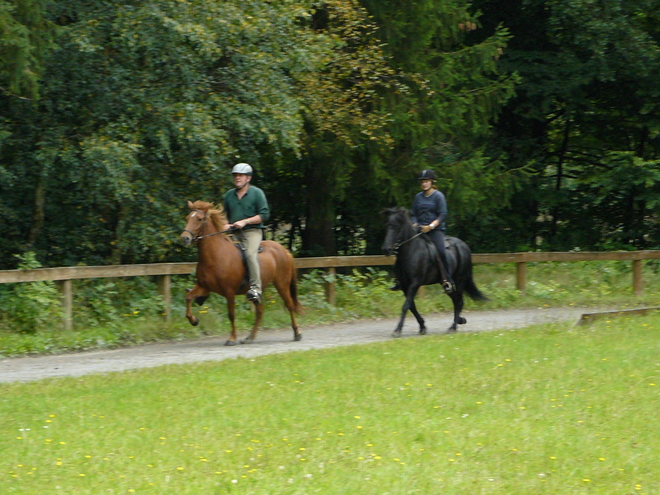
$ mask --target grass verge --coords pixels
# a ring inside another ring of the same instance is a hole
[[[113,282],[81,281],[75,292],[74,330],[65,330],[60,319],[52,317],[32,331],[22,330],[12,323],[11,313],[5,314],[4,322],[0,311],[0,357],[51,353],[108,348],[167,340],[179,340],[207,335],[228,336],[229,328],[224,298],[213,294],[205,305],[194,310],[201,320],[198,327],[190,326],[184,316],[185,289],[194,283],[190,277],[178,277],[173,285],[173,318],[166,323],[161,316],[162,306],[155,287],[144,278]],[[630,262],[600,262],[548,263],[528,263],[528,286],[525,296],[515,288],[515,264],[475,265],[476,283],[491,300],[485,303],[467,302],[466,309],[489,309],[570,306],[602,307],[624,309],[645,306],[660,306],[660,282],[654,262],[647,262],[644,268],[645,291],[640,297],[632,294]],[[337,307],[326,303],[324,285],[328,278],[321,270],[302,275],[299,285],[301,300],[306,310],[299,320],[301,327],[360,319],[398,317],[403,301],[402,295],[388,290],[393,281],[386,271],[371,268],[337,275]],[[262,329],[284,328],[289,326],[289,316],[282,306],[280,298],[272,288],[265,291],[266,310]],[[417,297],[417,305],[422,314],[449,311],[452,303],[437,286],[429,286]],[[254,316],[247,301],[240,297],[237,308],[237,325],[242,336],[251,328]],[[9,308],[22,304],[19,297],[7,302]],[[21,313],[26,315],[35,310],[30,306]]]

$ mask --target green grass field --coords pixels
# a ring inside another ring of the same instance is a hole
[[[660,315],[606,320],[588,326],[548,325],[513,331],[404,338],[377,344],[184,366],[172,366],[115,374],[0,385],[0,493],[53,494],[151,493],[156,494],[411,494],[659,494],[660,431],[655,424],[660,404]]]

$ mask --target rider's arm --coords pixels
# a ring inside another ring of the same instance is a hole
[[[258,218],[260,220],[250,223],[262,223],[267,222],[270,217],[270,210],[265,194],[261,190],[257,202],[257,207],[258,205],[257,213],[252,219]]]
[[[447,207],[446,200],[444,196],[440,191],[436,191],[435,197],[436,195],[437,216],[435,220],[430,224],[435,228],[441,225],[444,221],[447,215]]]
[[[417,214],[417,210],[418,196],[416,195],[413,201],[413,204],[411,210],[411,217],[413,225],[417,225],[418,223]]]
[[[234,224],[235,226],[239,228],[243,228],[247,225],[250,225],[259,224],[263,222],[262,218],[260,215],[256,215],[239,221]]]

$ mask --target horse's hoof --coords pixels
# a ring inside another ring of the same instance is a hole
[[[420,327],[419,332],[420,335],[426,335],[427,333],[427,328],[425,327]]]
[[[394,338],[398,338],[401,337],[401,331],[395,331],[392,333],[392,337]]]
[[[297,341],[295,342],[302,340],[302,334],[300,333],[298,333],[294,335],[294,341]]]
[[[466,324],[467,320],[465,318],[461,317],[459,317],[458,320],[458,324]]]
[[[227,346],[233,346],[237,345],[237,341],[227,340],[224,345]]]
[[[243,344],[250,344],[255,342],[256,341],[252,338],[248,337],[245,338],[240,340],[240,343]]]
[[[447,333],[455,333],[457,330],[457,326],[454,324],[448,328],[446,332]]]
[[[195,317],[192,318],[194,319],[190,321],[191,325],[194,326],[198,326],[199,322],[199,318]]]

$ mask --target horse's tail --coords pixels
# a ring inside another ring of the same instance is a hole
[[[468,245],[457,239],[457,240],[462,246],[456,245],[457,253],[459,257],[464,259],[464,268],[463,285],[464,292],[468,294],[469,297],[475,301],[487,301],[490,299],[482,293],[477,287],[474,281],[473,274],[473,268],[471,256],[471,251]]]
[[[472,275],[472,271],[470,270],[469,276],[466,281],[465,286],[465,291],[472,300],[479,301],[487,301],[490,299],[486,296],[477,288]]]
[[[298,299],[297,278],[297,269],[295,266],[295,262],[291,256],[290,260],[293,266],[292,269],[292,274],[289,286],[289,292],[294,304],[294,311],[300,315],[304,313],[304,309],[302,305]]]

